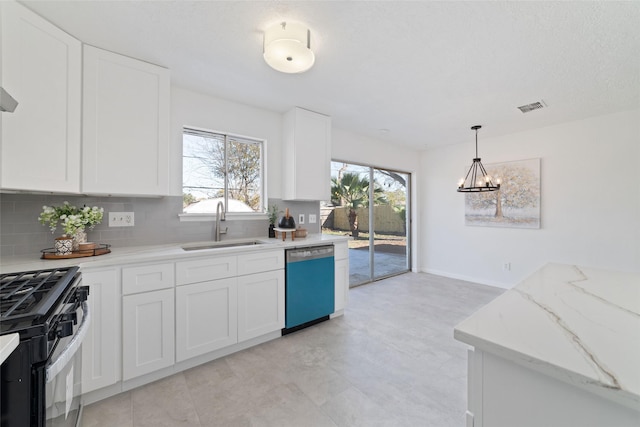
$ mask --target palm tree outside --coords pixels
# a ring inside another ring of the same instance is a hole
[[[356,240],[359,236],[357,209],[360,207],[369,207],[369,191],[370,183],[368,178],[352,172],[347,172],[338,177],[332,178],[331,189],[331,198],[334,205],[347,207],[350,210],[348,216],[351,235]],[[374,204],[386,203],[386,200],[383,189],[378,186],[374,180]]]

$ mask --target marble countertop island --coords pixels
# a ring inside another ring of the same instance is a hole
[[[460,341],[591,392],[630,408],[640,411],[640,273],[614,272],[591,268],[557,264],[548,264],[512,289],[503,294],[458,325],[454,331],[454,337]]]

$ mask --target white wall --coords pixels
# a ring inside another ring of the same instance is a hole
[[[171,93],[170,187],[172,195],[182,195],[182,133],[183,125],[263,139],[267,139],[267,182],[268,198],[281,198],[281,173],[282,157],[281,153],[282,125],[282,114],[202,94],[177,87],[172,86]]]
[[[411,173],[411,205],[412,219],[410,239],[411,243],[411,263],[413,271],[418,271],[418,267],[420,258],[418,240],[420,233],[420,223],[418,213],[419,188],[421,184],[419,176],[420,164],[420,152],[411,149],[390,144],[380,140],[370,138],[340,129],[332,128],[332,159],[342,161]]]
[[[509,288],[549,261],[628,271],[640,271],[640,111],[632,110],[495,138],[484,138],[479,134],[479,154],[485,164],[541,157],[541,229],[474,227],[464,225],[464,195],[456,192],[457,181],[467,171],[474,153],[473,134],[470,130],[468,143],[432,149],[423,153],[420,197],[421,249],[420,267],[422,271]],[[511,272],[502,270],[503,262],[511,262]]]

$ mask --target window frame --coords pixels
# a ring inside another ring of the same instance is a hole
[[[241,140],[246,140],[257,143],[260,147],[260,188],[261,210],[258,212],[227,212],[226,207],[228,204],[228,182],[226,172],[224,179],[224,194],[225,214],[226,218],[236,220],[252,220],[267,219],[267,139],[259,138],[244,135],[201,128],[193,126],[183,126],[181,134],[181,174],[182,180],[181,191],[181,195],[184,196],[184,136],[190,132],[195,135],[202,134],[203,136],[210,135],[218,137],[223,136],[225,143],[225,171],[228,167],[227,156],[227,148],[228,140],[234,138]],[[178,214],[180,221],[216,221],[216,212],[196,213],[188,213],[182,212]]]

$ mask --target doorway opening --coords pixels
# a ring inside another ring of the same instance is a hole
[[[347,235],[351,237],[349,243],[350,288],[356,286],[410,271],[410,206],[410,173],[338,161],[331,161],[331,203],[322,203],[321,208],[321,216],[322,232],[328,234]]]

